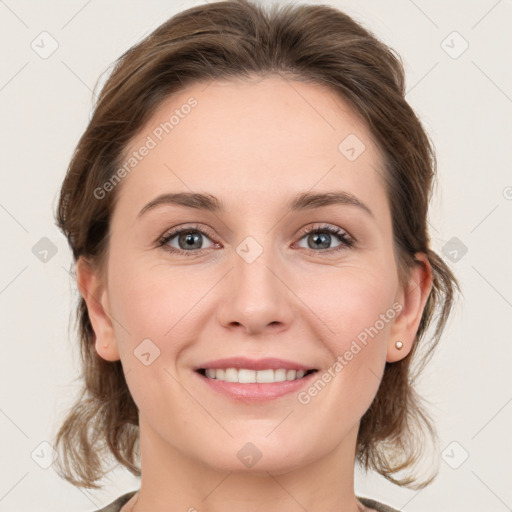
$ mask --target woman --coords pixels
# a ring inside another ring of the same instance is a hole
[[[434,153],[423,127],[405,100],[403,68],[390,49],[346,15],[330,6],[282,5],[268,11],[245,0],[234,0],[197,6],[173,17],[121,57],[100,94],[93,116],[78,145],[62,187],[56,220],[73,248],[80,299],[78,314],[84,374],[84,391],[57,434],[58,472],[75,486],[94,487],[106,471],[104,461],[109,454],[141,479],[140,489],[121,496],[103,512],[266,510],[394,511],[389,505],[354,494],[354,465],[372,469],[398,485],[420,489],[436,476],[418,477],[425,437],[435,439],[435,431],[412,385],[437,344],[449,314],[457,282],[447,267],[429,246],[427,212],[435,171]],[[424,336],[437,310],[438,316],[430,339]]]

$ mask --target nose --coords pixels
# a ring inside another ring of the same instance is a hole
[[[279,263],[277,258],[272,255],[270,249],[265,249],[254,261],[248,262],[236,252],[233,258],[233,269],[224,277],[222,285],[222,295],[219,301],[217,317],[221,325],[226,328],[243,330],[245,334],[263,334],[267,331],[274,334],[287,329],[291,323],[293,316],[293,294],[289,286],[290,277],[286,271],[286,265]]]

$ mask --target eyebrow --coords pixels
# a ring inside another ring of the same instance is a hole
[[[288,211],[298,211],[311,209],[334,205],[348,205],[357,207],[371,216],[375,216],[368,206],[354,195],[344,191],[335,191],[333,192],[316,193],[308,192],[298,194],[284,205]],[[159,206],[166,205],[176,205],[189,208],[219,213],[226,210],[224,203],[216,197],[210,194],[204,193],[180,192],[178,193],[166,193],[158,196],[144,206],[137,216],[140,217],[147,212]]]

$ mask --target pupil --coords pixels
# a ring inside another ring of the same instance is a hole
[[[313,235],[314,241],[313,247],[311,248],[317,248],[318,246],[319,245],[314,245],[318,242],[320,242],[320,245],[324,246],[327,248],[329,247],[330,235],[325,233],[318,233]]]
[[[183,235],[185,238],[185,244],[189,247],[190,247],[199,241],[199,234],[189,233],[187,233]],[[199,247],[196,248],[200,248],[200,244],[201,245],[199,242]]]

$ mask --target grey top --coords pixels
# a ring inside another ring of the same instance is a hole
[[[116,500],[100,510],[94,512],[120,512],[121,509],[138,490],[134,490],[119,497]],[[400,512],[400,511],[387,505],[365,497],[356,496],[357,498],[364,506],[375,509],[378,512]]]

